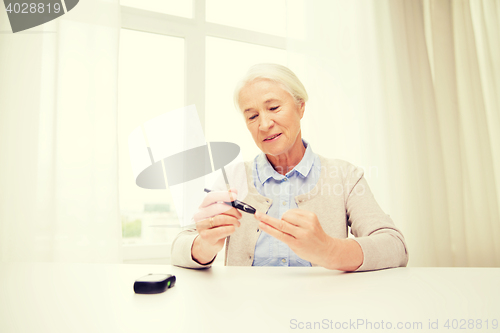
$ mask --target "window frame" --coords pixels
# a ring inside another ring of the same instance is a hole
[[[184,69],[185,77],[185,105],[195,104],[197,109],[203,130],[205,130],[205,93],[206,72],[205,67],[206,37],[214,37],[263,46],[286,50],[286,37],[283,37],[207,22],[205,12],[206,0],[193,0],[193,18],[186,18],[121,5],[121,29],[126,29],[183,38],[185,47],[185,65]],[[163,243],[159,244],[123,244],[123,263],[137,263],[142,261],[149,263],[165,263],[170,261],[170,253],[171,243]]]

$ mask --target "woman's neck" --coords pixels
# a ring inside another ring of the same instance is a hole
[[[293,146],[285,153],[278,155],[279,156],[265,155],[275,170],[280,174],[284,175],[291,170],[298,164],[299,164],[305,154],[306,148],[305,148],[301,138],[301,135],[299,134]]]

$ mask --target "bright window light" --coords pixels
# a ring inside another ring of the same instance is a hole
[[[223,0],[206,0],[206,20],[210,22],[273,35],[286,37],[286,0],[259,0],[245,1]]]
[[[148,120],[169,111],[184,106],[184,58],[184,39],[156,34],[123,29],[120,36],[119,65],[119,98],[118,131],[119,153],[119,196],[124,244],[143,244],[166,243],[171,242],[179,230],[176,213],[168,190],[153,190],[140,188],[135,184],[135,180],[132,172],[128,149],[128,136],[132,130],[141,125]]]
[[[193,18],[193,5],[191,0],[181,0],[183,1],[175,0],[120,0],[120,5],[126,6],[133,7],[150,11],[158,12],[175,16],[179,16],[189,18]]]

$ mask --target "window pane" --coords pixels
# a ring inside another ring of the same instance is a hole
[[[247,129],[242,116],[235,108],[233,102],[233,91],[237,83],[252,65],[263,62],[268,62],[286,65],[287,53],[283,50],[246,43],[211,37],[207,37],[206,44],[206,106],[205,129],[207,141],[230,141],[240,145],[245,160],[251,159],[260,152]]]
[[[151,11],[163,13],[171,15],[184,17],[189,18],[193,18],[193,6],[191,0],[181,0],[183,1],[175,0],[120,0],[120,5],[128,6]]]
[[[132,130],[141,125],[148,120],[169,111],[184,106],[184,39],[123,29],[120,36],[119,65],[119,112],[118,116],[119,168],[119,196],[123,230],[124,243],[159,243],[168,242],[179,230],[174,206],[168,190],[156,190],[144,189],[137,186],[132,172],[128,149],[128,137]]]
[[[286,35],[286,0],[275,0],[271,1],[267,0],[238,1],[230,0],[206,0],[206,20],[210,22],[260,32],[285,37]]]

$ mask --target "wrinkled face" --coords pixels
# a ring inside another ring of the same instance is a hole
[[[240,91],[239,98],[239,103],[247,126],[255,142],[262,152],[274,156],[290,153],[290,149],[297,146],[296,141],[301,140],[300,133],[300,121],[303,116],[305,106],[304,102],[296,103],[293,97],[279,84],[269,80],[259,79],[248,84]]]

